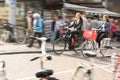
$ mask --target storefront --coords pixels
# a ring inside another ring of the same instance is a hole
[[[119,17],[120,19],[120,14],[118,13],[113,12],[108,10],[104,8],[93,8],[82,6],[75,5],[73,4],[65,3],[65,9],[69,10],[73,10],[74,12],[78,11],[82,13],[85,13],[86,16],[92,16],[97,15],[95,16],[101,17],[103,15],[109,15],[111,17]]]

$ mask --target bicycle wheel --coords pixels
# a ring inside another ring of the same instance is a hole
[[[65,38],[59,38],[55,40],[53,44],[53,51],[56,53],[54,54],[58,54],[56,55],[62,54],[66,47],[67,43],[64,39]]]
[[[85,53],[90,52],[92,52],[96,54],[97,48],[97,43],[95,41],[91,40],[87,40],[84,42],[83,43],[81,46],[82,54],[84,57],[87,57]]]
[[[110,41],[104,40],[102,42],[101,40],[100,52],[102,56],[110,56],[110,48],[111,44]]]
[[[89,80],[89,78],[88,71],[90,70],[85,69],[85,68],[81,66],[79,67],[78,67],[73,75],[73,79],[71,80]]]
[[[25,32],[23,29],[20,29],[16,31],[16,34],[15,39],[17,43],[25,43],[26,39]]]

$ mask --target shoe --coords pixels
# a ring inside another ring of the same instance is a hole
[[[26,46],[31,48],[33,46],[30,45]]]
[[[74,48],[74,46],[72,44],[70,47],[69,45],[69,50],[73,50]]]

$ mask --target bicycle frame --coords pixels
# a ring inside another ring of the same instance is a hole
[[[53,44],[53,50],[55,52],[55,54],[59,55],[62,54],[66,50],[66,51],[69,51],[70,50],[71,51],[71,50],[74,51],[76,54],[81,53],[81,48],[80,47],[84,39],[83,39],[83,37],[80,37],[80,35],[78,35],[76,36],[76,34],[75,34],[75,37],[72,38],[71,40],[71,35],[73,34],[70,31],[69,29],[64,29],[65,30],[65,33],[60,35],[60,37],[54,41],[54,44]],[[68,47],[68,50],[67,50]],[[74,38],[76,38],[74,39]]]

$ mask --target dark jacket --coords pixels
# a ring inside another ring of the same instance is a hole
[[[54,19],[53,22],[51,24],[51,31],[54,31],[56,22]]]
[[[81,18],[78,23],[76,22],[78,21],[74,20],[72,25],[69,26],[69,28],[73,27],[80,31],[81,31],[81,28],[83,24],[83,19]]]

